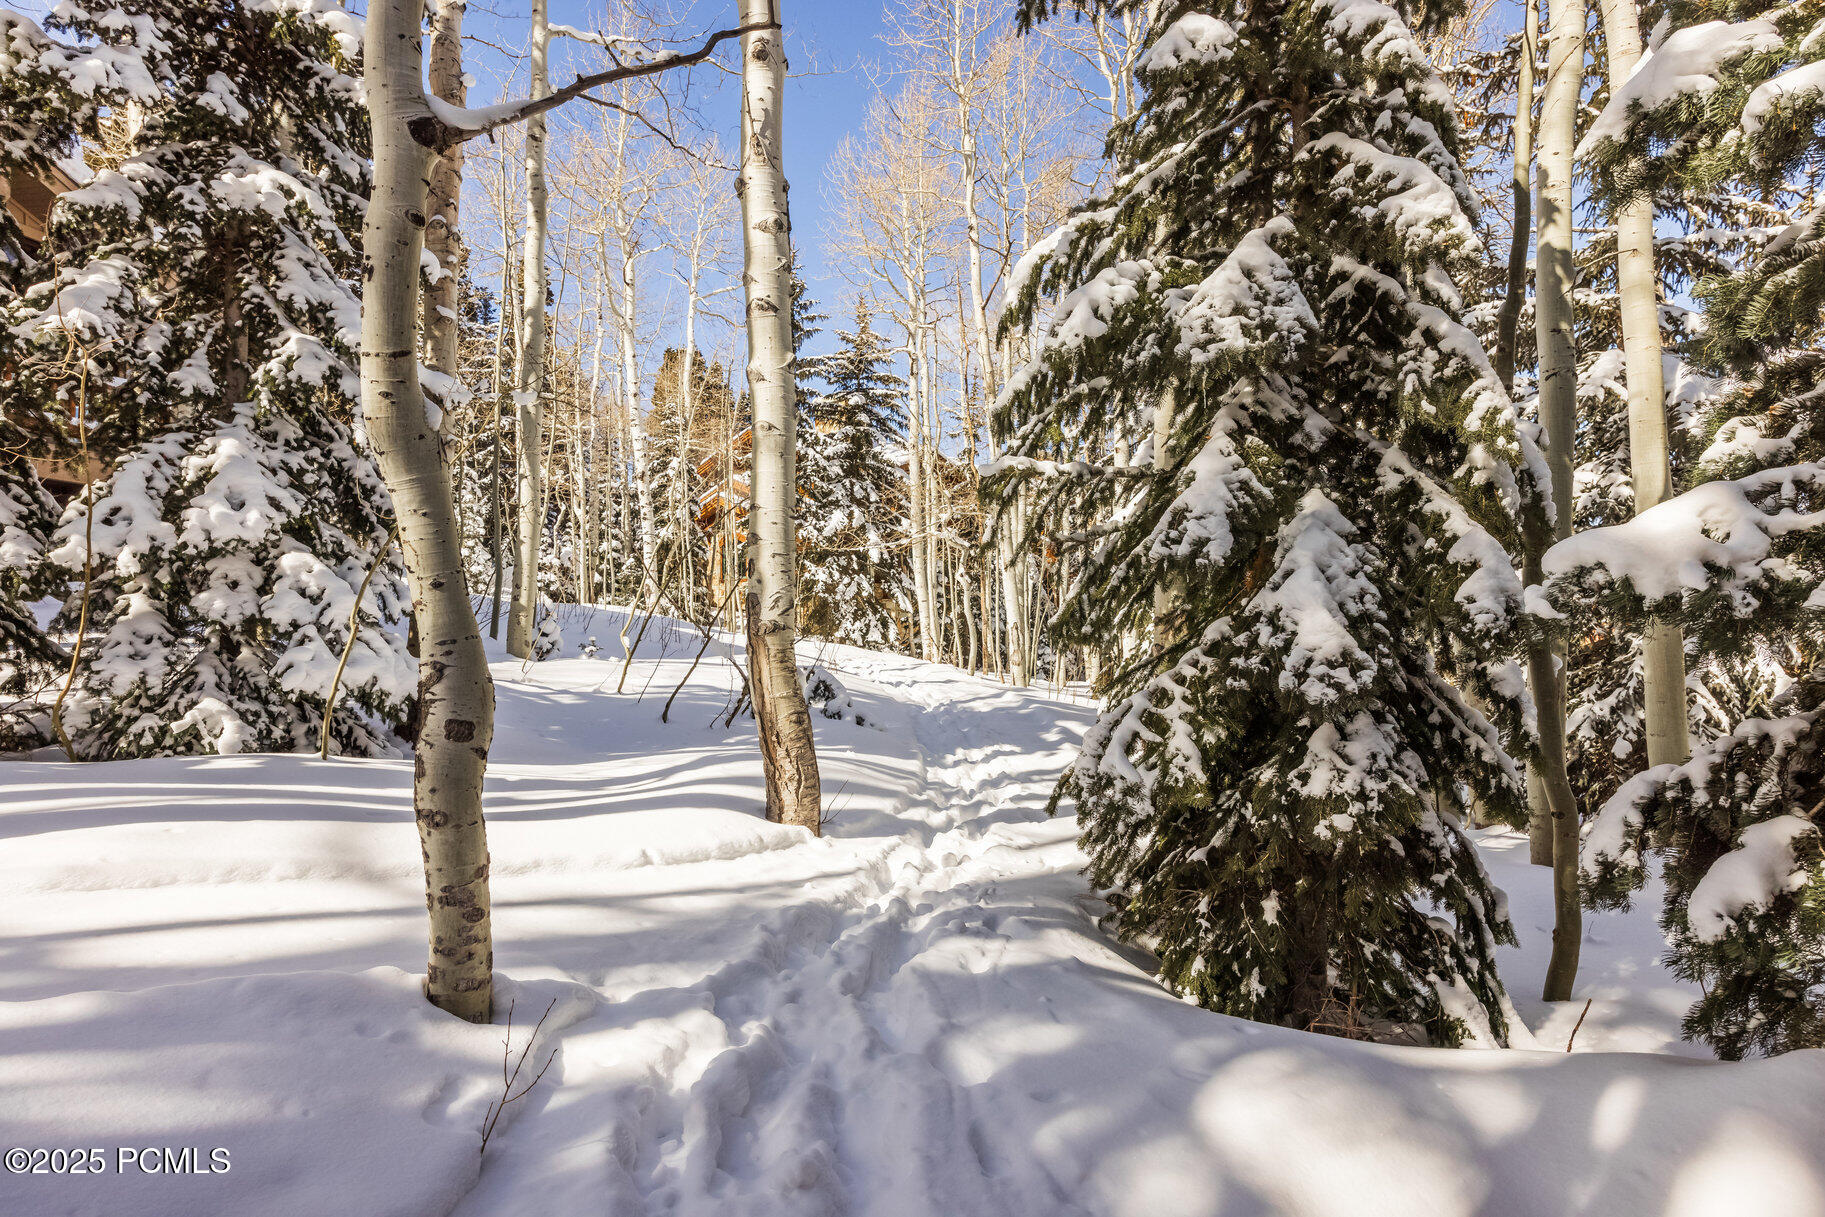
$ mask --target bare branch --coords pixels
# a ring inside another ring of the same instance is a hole
[[[781,28],[777,21],[751,23],[709,34],[701,47],[694,51],[662,56],[640,64],[621,65],[574,79],[572,83],[545,96],[469,112],[474,118],[474,125],[452,123],[430,112],[406,124],[415,142],[441,153],[474,137],[548,111],[604,85],[658,74],[672,69],[700,64],[710,59],[723,42],[755,32]]]
[[[630,117],[666,143],[675,151],[708,167],[734,173],[736,167],[725,162],[708,158],[698,151],[680,143],[669,133],[653,123],[637,110],[584,92],[582,99],[601,107],[616,111]]]

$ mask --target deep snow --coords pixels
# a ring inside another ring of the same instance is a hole
[[[0,1215],[307,1215],[856,1214],[874,1217],[1271,1215],[1825,1214],[1825,1053],[1737,1065],[1695,1062],[1676,1025],[1692,994],[1659,970],[1654,892],[1629,915],[1591,915],[1578,1001],[1554,1008],[1535,1001],[1551,928],[1546,879],[1511,832],[1480,841],[1524,943],[1501,958],[1505,978],[1542,1051],[1446,1051],[1361,1045],[1231,1020],[1176,1001],[1145,974],[1146,957],[1101,935],[1068,818],[1043,816],[1051,784],[1090,717],[1087,706],[894,656],[808,643],[864,723],[814,717],[832,826],[825,840],[764,822],[752,723],[720,727],[733,673],[712,653],[661,726],[658,712],[696,647],[688,628],[656,625],[619,696],[615,613],[564,622],[572,645],[598,639],[603,658],[496,664],[501,719],[488,784],[501,1023],[512,1003],[516,1057],[539,1013],[552,1008],[527,1070],[556,1059],[479,1157],[480,1124],[500,1090],[504,1028],[458,1024],[418,996],[424,914],[406,763],[258,756],[74,765],[50,761],[0,764],[0,1145],[106,1149],[109,1172],[88,1178],[0,1174]],[[119,1145],[228,1148],[228,1172],[156,1178],[113,1170]],[[1587,996],[1594,999],[1570,1055],[1562,1050]]]

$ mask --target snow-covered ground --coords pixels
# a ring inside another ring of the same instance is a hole
[[[1550,927],[1546,877],[1512,833],[1482,841],[1524,941],[1501,962],[1540,1050],[1452,1052],[1355,1044],[1227,1019],[1174,1000],[1146,975],[1146,958],[1100,934],[1068,820],[1043,815],[1052,782],[1090,716],[1087,707],[896,656],[806,646],[848,688],[852,718],[815,720],[832,827],[824,840],[765,822],[751,722],[721,727],[733,677],[724,659],[707,657],[663,726],[659,711],[695,649],[688,631],[656,625],[620,696],[614,613],[566,629],[602,641],[604,658],[496,664],[500,713],[488,787],[501,1024],[512,1010],[514,1058],[549,1006],[523,1077],[552,1064],[477,1154],[488,1104],[501,1096],[504,1026],[472,1027],[437,1013],[419,997],[424,908],[406,762],[263,756],[76,765],[0,763],[0,1148],[103,1149],[105,1172],[85,1176],[0,1174],[0,1215],[540,1217],[623,1214],[971,1217],[1566,1214],[1795,1217],[1825,1212],[1825,1053],[1737,1065],[1697,1062],[1676,1031],[1690,994],[1660,971],[1652,895],[1630,915],[1592,916],[1579,1001],[1555,1008],[1536,1002]],[[196,1148],[194,1173],[150,1176],[118,1149]],[[1587,997],[1594,999],[1570,1055],[1563,1049]]]

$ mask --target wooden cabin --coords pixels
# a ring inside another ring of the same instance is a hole
[[[52,208],[58,196],[75,188],[80,184],[63,169],[54,166],[44,177],[15,170],[0,180],[0,201],[21,233],[28,253],[36,254],[45,238]],[[59,503],[66,502],[77,494],[88,481],[103,474],[101,464],[92,460],[87,478],[72,464],[39,457],[28,457],[44,486]]]

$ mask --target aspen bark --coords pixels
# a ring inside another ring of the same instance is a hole
[[[621,237],[621,276],[622,302],[618,317],[622,366],[622,401],[623,423],[627,430],[632,466],[631,473],[643,575],[642,586],[654,604],[658,594],[655,514],[648,474],[649,458],[645,430],[638,410],[639,370],[636,344],[637,294],[636,254],[629,233]]]
[[[1655,261],[1652,197],[1644,196],[1629,201],[1616,214],[1618,273],[1628,410],[1630,462],[1636,513],[1656,505],[1671,495],[1668,430],[1658,309],[1659,284]],[[1648,766],[1683,762],[1689,757],[1689,745],[1683,632],[1675,623],[1652,621],[1644,641],[1644,711]],[[1636,0],[1600,0],[1612,94],[1631,76],[1642,53]]]
[[[1519,66],[1513,173],[1515,218],[1509,256],[1507,289],[1498,321],[1497,343],[1493,363],[1504,385],[1512,392],[1515,370],[1518,322],[1526,291],[1526,260],[1534,216],[1532,211],[1534,131],[1535,69],[1538,56],[1539,22],[1539,0],[1524,0],[1521,62]],[[1529,806],[1535,810],[1529,822],[1529,860],[1532,865],[1551,867],[1553,859],[1552,825],[1538,760],[1528,762],[1527,773]]]
[[[1505,389],[1512,393],[1519,317],[1525,294],[1527,253],[1531,231],[1531,181],[1533,154],[1533,126],[1534,80],[1538,33],[1537,0],[1523,0],[1524,8],[1513,145],[1512,194],[1514,218],[1507,269],[1506,289],[1498,320],[1494,368]]]
[[[508,626],[507,653],[523,659],[530,656],[539,584],[539,553],[544,521],[544,492],[541,462],[543,415],[541,392],[544,375],[546,336],[546,286],[545,247],[548,212],[548,193],[545,171],[546,119],[541,112],[527,119],[525,158],[527,177],[527,224],[522,265],[522,355],[515,395],[518,447],[519,520],[513,591]],[[547,56],[550,42],[546,0],[532,0],[530,52],[531,72],[530,97],[537,100],[549,94]]]
[[[377,0],[368,10],[365,31],[364,78],[373,131],[374,185],[363,229],[364,284],[361,344],[361,401],[382,477],[392,498],[411,589],[421,651],[419,669],[420,726],[414,780],[414,806],[424,861],[431,939],[425,992],[432,1003],[468,1021],[487,1022],[492,1016],[492,955],[488,853],[482,807],[482,784],[494,718],[493,689],[465,580],[449,465],[439,435],[430,425],[418,372],[419,283],[432,152],[415,139],[410,125],[429,116],[422,90],[421,0]]]
[[[1573,283],[1573,149],[1584,62],[1584,0],[1550,0],[1548,66],[1539,133],[1536,262],[1536,334],[1540,365],[1539,409],[1555,506],[1554,535],[1557,540],[1571,535],[1573,508],[1573,452],[1576,418],[1576,367],[1571,294]],[[1578,883],[1579,818],[1565,769],[1564,680],[1549,649],[1537,644],[1530,651],[1529,666],[1542,744],[1536,764],[1542,800],[1532,810],[1536,820],[1544,815],[1551,824],[1555,921],[1552,952],[1544,988],[1544,1000],[1569,1000],[1577,969],[1582,923]],[[1540,549],[1545,538],[1537,538],[1528,557],[1530,581],[1538,582]]]
[[[437,258],[441,274],[424,295],[423,330],[427,361],[434,370],[454,380],[458,373],[458,319],[460,274],[464,260],[460,229],[460,201],[464,155],[460,143],[438,157],[433,168],[430,187],[430,221],[425,234],[426,248]],[[431,20],[429,52],[429,83],[433,95],[453,105],[462,106],[466,99],[461,42],[466,0],[437,0]]]
[[[582,447],[583,457],[574,461],[575,475],[575,493],[582,506],[583,520],[579,550],[580,564],[579,583],[584,591],[583,603],[597,603],[597,557],[596,546],[600,509],[592,504],[591,488],[595,481],[600,393],[602,377],[602,349],[604,314],[602,295],[606,287],[600,278],[595,285],[595,310],[589,388],[586,410],[586,437]]]
[[[929,662],[938,658],[932,574],[927,559],[926,537],[930,528],[930,506],[927,501],[924,433],[926,384],[924,375],[923,332],[918,319],[923,306],[923,297],[915,294],[915,315],[909,330],[909,383],[911,390],[908,445],[909,507],[911,537],[909,541],[909,559],[912,569],[921,658]]]
[[[739,186],[744,234],[748,372],[753,423],[752,562],[748,594],[748,654],[767,789],[769,819],[821,832],[821,792],[810,719],[796,665],[796,426],[791,324],[792,306],[790,224],[783,159],[782,114],[786,62],[775,0],[741,0],[742,26],[771,25],[742,35],[742,100]]]
[[[996,369],[992,354],[982,284],[982,235],[976,200],[979,169],[976,134],[967,93],[962,60],[961,14],[953,7],[950,58],[959,143],[962,194],[961,205],[965,223],[968,275],[968,300],[975,352],[981,367],[985,395],[992,403],[997,391]],[[1022,507],[1017,501],[1006,513],[994,539],[995,558],[1002,585],[1010,680],[1013,685],[1026,686],[1031,678],[1025,616],[1027,594],[1017,541],[1022,525]]]

